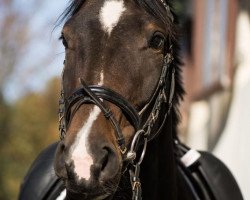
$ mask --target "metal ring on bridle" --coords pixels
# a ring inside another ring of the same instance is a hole
[[[140,165],[141,165],[142,162],[145,156],[145,155],[147,148],[148,139],[146,138],[144,138],[144,146],[139,160],[137,164]]]
[[[138,142],[140,138],[139,137],[143,134],[145,134],[145,132],[142,128],[141,130],[137,131],[135,135],[131,144],[130,152],[131,150],[131,152],[136,150],[135,149],[136,145],[135,147],[137,140]]]
[[[139,138],[142,134],[145,135],[145,131],[142,129],[138,131],[137,131],[132,141],[130,149],[128,153],[127,152],[127,156],[126,160],[128,160],[133,161],[136,157],[136,148],[137,142],[138,142],[140,138]]]

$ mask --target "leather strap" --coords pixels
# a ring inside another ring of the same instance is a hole
[[[131,124],[137,129],[139,129],[140,125],[140,118],[135,108],[125,100],[125,98],[121,96],[121,95],[110,89],[102,86],[94,85],[90,85],[92,86],[87,86],[92,93],[94,93],[97,98],[105,100],[112,103],[121,109],[122,111],[128,119]],[[83,103],[95,103],[92,98],[88,98],[88,94],[87,96],[86,91],[83,87],[74,92],[73,95],[65,102],[67,110],[66,108],[66,121],[69,121],[69,118],[73,116],[68,116],[70,112],[70,110],[74,104],[81,99],[85,99]]]
[[[65,104],[66,104],[66,115],[65,120],[66,128],[68,127],[74,115],[81,105],[85,104],[90,103],[97,105],[101,110],[104,115],[111,123],[114,128],[116,135],[117,142],[123,155],[127,152],[124,136],[118,122],[109,108],[102,100],[106,100],[114,104],[119,107],[136,130],[138,130],[140,126],[140,119],[138,114],[134,107],[125,100],[122,96],[110,89],[100,86],[87,86],[83,79],[80,77],[80,82],[82,86],[80,89],[73,93],[73,94],[68,100]]]

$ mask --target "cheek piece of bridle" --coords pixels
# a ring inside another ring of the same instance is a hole
[[[61,96],[59,103],[59,127],[61,140],[63,140],[66,134],[66,132],[73,117],[79,108],[84,104],[93,104],[99,107],[106,119],[110,121],[115,131],[116,140],[123,158],[124,164],[124,171],[129,167],[130,176],[133,194],[133,200],[138,200],[142,199],[141,194],[141,185],[139,177],[140,171],[140,166],[144,158],[146,151],[148,142],[158,135],[162,128],[171,110],[175,87],[175,68],[171,66],[173,59],[172,45],[170,44],[168,50],[165,54],[161,74],[155,91],[148,102],[139,113],[132,104],[119,94],[112,90],[103,86],[95,85],[88,86],[81,77],[79,80],[81,85],[81,88],[77,90],[67,99],[64,98],[64,91],[62,87]],[[108,106],[105,102],[109,102],[120,108],[122,112],[135,130],[135,134],[133,138],[129,149],[126,148],[125,139],[118,121]],[[158,120],[160,115],[165,117],[160,121]],[[165,7],[169,8],[166,4]]]

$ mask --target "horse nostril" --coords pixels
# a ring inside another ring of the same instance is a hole
[[[65,145],[66,144],[62,143],[61,142],[60,147],[61,152],[63,152],[65,149]]]
[[[119,160],[115,153],[115,152],[112,148],[106,147],[104,147],[103,150],[103,156],[100,162],[100,177],[103,181],[105,179],[109,179],[111,178],[117,174],[119,169]]]
[[[63,178],[67,178],[67,174],[65,166],[65,158],[64,154],[65,148],[65,144],[62,142],[61,141],[58,145],[56,152],[54,163],[54,167],[55,171],[58,176]]]
[[[103,171],[107,165],[109,160],[109,156],[110,152],[109,154],[110,150],[109,149],[105,147],[104,149],[105,153],[103,158],[101,162],[102,163],[101,166],[101,171]]]

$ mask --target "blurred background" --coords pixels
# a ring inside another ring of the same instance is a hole
[[[207,150],[214,153],[228,165],[238,181],[246,199],[250,199],[250,156],[250,103],[250,0],[174,0],[174,6],[176,11],[179,16],[182,36],[181,42],[182,56],[184,64],[183,72],[185,89],[187,94],[181,107],[182,117],[182,122],[179,127],[181,139],[195,149]],[[64,49],[58,40],[62,26],[56,23],[58,18],[68,4],[68,1],[30,0],[0,0],[0,137],[0,200],[11,200],[16,199],[22,179],[32,162],[41,150],[51,143],[58,140],[58,130],[57,117],[58,101],[60,90],[60,75],[62,70],[64,55]]]

